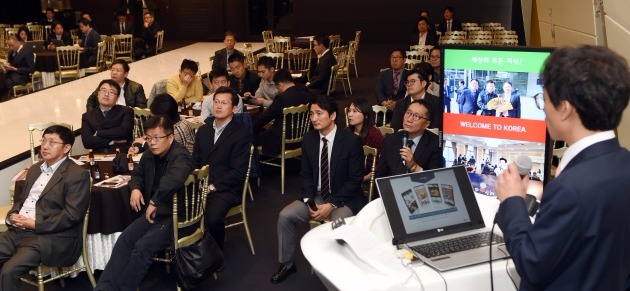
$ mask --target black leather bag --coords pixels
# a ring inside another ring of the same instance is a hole
[[[127,173],[129,169],[128,168],[127,159],[124,154],[120,153],[115,156],[115,157],[112,161],[112,169],[114,174],[123,174]]]
[[[222,252],[208,231],[206,231],[201,239],[192,245],[176,249],[173,258],[172,265],[175,271],[178,286],[184,289],[191,289],[196,287],[202,283],[205,279],[220,268],[223,264],[224,259]]]

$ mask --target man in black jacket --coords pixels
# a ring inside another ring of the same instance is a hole
[[[34,55],[31,47],[22,45],[15,35],[10,35],[7,40],[7,44],[10,50],[9,55],[8,62],[2,65],[4,70],[0,71],[3,76],[0,77],[0,100],[6,97],[10,89],[16,85],[24,84],[30,81],[30,74],[35,70]]]
[[[248,70],[245,66],[245,59],[243,55],[239,54],[232,54],[228,59],[228,64],[230,68],[231,73],[230,78],[230,87],[236,91],[239,96],[250,96],[254,95],[258,88],[260,84],[260,77],[256,74]]]
[[[396,131],[400,130],[403,126],[403,121],[406,109],[412,101],[424,99],[428,104],[430,113],[432,117],[429,127],[434,128],[442,128],[442,114],[443,103],[440,98],[425,91],[429,84],[428,76],[425,72],[417,70],[412,70],[409,74],[405,83],[409,97],[400,100],[396,103],[392,117],[391,126]]]
[[[111,79],[117,83],[118,83],[121,88],[120,95],[124,98],[118,98],[117,104],[130,107],[134,107],[147,108],[147,101],[144,90],[142,85],[127,78],[129,73],[130,68],[126,60],[120,59],[116,59],[112,64],[110,72]],[[86,111],[99,107],[98,100],[99,87],[88,98],[86,106]]]
[[[236,54],[243,55],[243,53],[235,49],[235,46],[237,42],[235,34],[229,31],[225,32],[224,40],[225,48],[215,51],[213,64],[212,65],[212,70],[217,70],[215,69],[221,68],[225,69],[229,72],[231,69],[228,64],[228,59],[231,55]]]
[[[311,78],[307,84],[307,86],[312,93],[321,95],[325,95],[327,94],[332,68],[337,62],[332,52],[329,48],[330,41],[329,38],[323,35],[314,36],[313,43],[313,48],[319,59],[315,71],[311,74]]]
[[[135,44],[134,55],[134,59],[137,60],[141,59],[143,56],[148,57],[152,56],[156,54],[157,37],[157,33],[162,29],[160,24],[155,21],[153,12],[147,11],[143,15],[144,22],[139,34],[140,38],[142,38],[142,41],[140,41]]]
[[[144,277],[152,263],[155,252],[165,249],[171,245],[173,232],[172,222],[172,198],[182,187],[184,182],[193,169],[193,161],[186,148],[174,140],[173,123],[167,118],[163,116],[155,116],[148,119],[145,125],[146,135],[145,139],[149,145],[149,150],[144,153],[139,163],[134,169],[129,185],[131,192],[130,202],[132,209],[137,212],[144,211],[144,215],[138,218],[124,230],[116,242],[109,260],[94,290],[135,290]]]
[[[88,60],[89,65],[93,66],[96,64],[98,45],[99,42],[101,42],[101,38],[99,34],[96,30],[91,27],[91,21],[83,17],[79,22],[79,30],[83,33],[81,45],[83,53],[85,54]]]

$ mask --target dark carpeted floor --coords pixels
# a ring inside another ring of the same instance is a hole
[[[288,160],[287,165],[286,195],[280,194],[280,169],[263,166],[261,186],[257,187],[256,182],[252,181],[255,201],[248,201],[247,214],[256,252],[253,256],[250,251],[243,227],[239,226],[226,230],[225,270],[219,274],[218,281],[210,276],[197,290],[298,290],[302,291],[326,290],[316,275],[311,274],[309,265],[299,249],[296,257],[297,273],[290,276],[282,283],[277,285],[270,283],[270,278],[279,266],[277,259],[277,243],[276,226],[278,213],[286,205],[297,198],[300,190],[299,173],[299,160]],[[350,100],[363,97],[375,103],[374,90],[378,70],[389,66],[389,51],[394,48],[387,45],[370,45],[362,43],[358,55],[359,78],[354,77],[354,70],[351,79],[353,95],[344,96],[341,84],[337,84],[337,91],[333,96],[339,101],[340,115],[337,119],[338,124],[344,124],[343,108],[347,106]],[[174,280],[165,270],[164,263],[154,263],[139,290],[175,290]],[[61,288],[58,282],[47,285],[46,290],[91,290],[87,277],[84,272],[75,278],[66,280],[66,288]],[[308,229],[308,225],[304,224],[299,229],[305,233]],[[28,286],[22,290],[36,290],[36,288]],[[96,272],[97,277],[101,271]],[[176,46],[186,45],[182,43]],[[165,47],[169,47],[165,42]]]

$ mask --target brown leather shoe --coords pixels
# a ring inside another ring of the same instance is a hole
[[[296,272],[297,270],[295,262],[292,267],[288,268],[285,264],[281,264],[280,268],[275,272],[271,279],[271,282],[275,284],[282,282],[283,280],[291,274]]]

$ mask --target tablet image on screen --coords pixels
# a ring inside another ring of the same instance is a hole
[[[455,206],[454,195],[453,191],[453,187],[452,185],[442,184],[441,186],[442,190],[442,194],[444,201],[444,203],[448,204],[452,206]]]
[[[420,184],[416,186],[414,186],[414,190],[420,203],[421,210],[426,211],[430,206],[430,199],[424,184]]]
[[[411,189],[402,193],[401,195],[408,209],[410,214],[415,214],[419,207],[418,208],[418,203],[416,199],[414,194],[413,194]]]
[[[442,205],[439,205],[439,204],[443,203],[441,194],[440,193],[439,184],[427,184],[428,189],[431,199],[432,203],[438,203],[438,205],[437,205],[433,205],[439,208]]]

